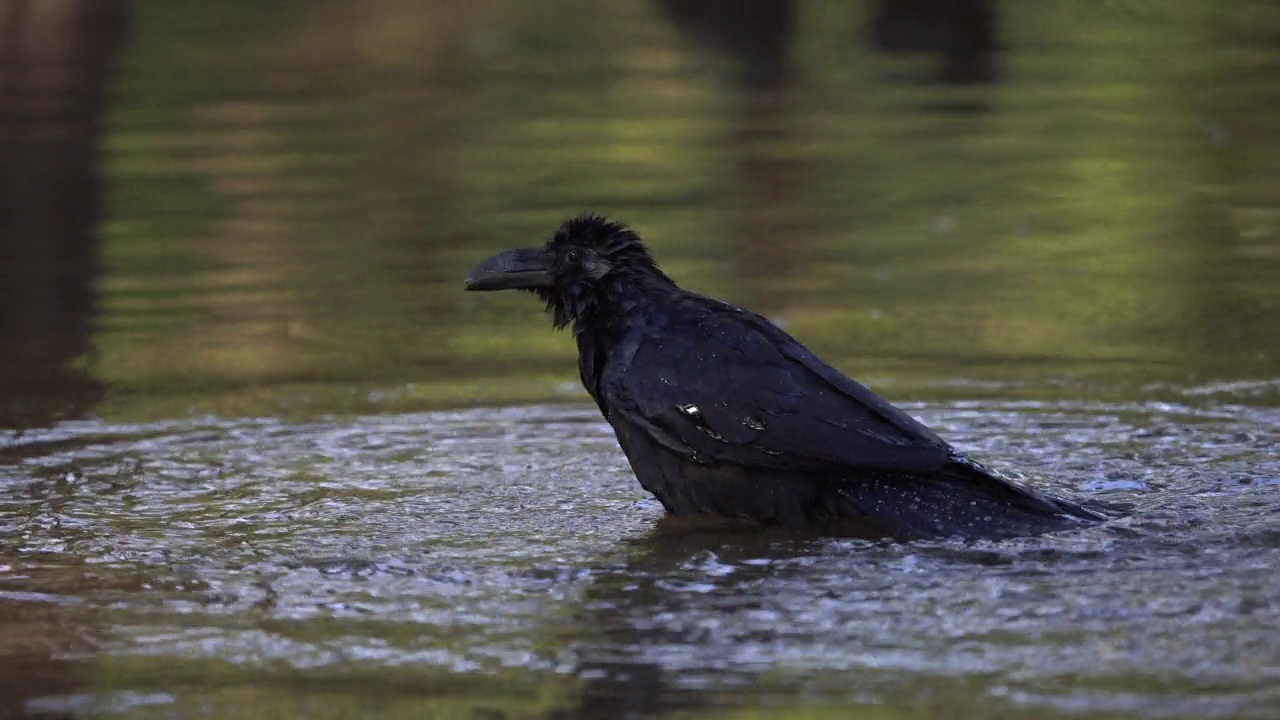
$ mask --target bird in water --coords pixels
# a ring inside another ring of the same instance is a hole
[[[970,460],[920,422],[827,364],[772,322],[740,307],[684,290],[659,269],[640,237],[626,225],[587,213],[564,222],[542,246],[508,250],[478,264],[465,279],[469,291],[525,290],[542,299],[557,329],[571,327],[578,346],[580,378],[614,432],[640,484],[673,515],[704,514],[867,537],[1001,539],[1083,527],[1107,516],[1066,499],[1054,497]]]

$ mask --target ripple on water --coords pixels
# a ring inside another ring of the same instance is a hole
[[[909,408],[959,445],[1060,490],[1134,505],[1133,515],[1090,530],[1018,542],[889,544],[820,539],[713,524],[659,522],[660,508],[639,489],[594,408],[530,407],[288,423],[267,419],[201,418],[144,425],[80,422],[0,440],[5,567],[0,602],[57,607],[98,635],[89,655],[156,658],[167,663],[214,659],[248,667],[346,672],[363,667],[421,667],[459,674],[511,669],[577,676],[598,694],[649,692],[731,704],[772,696],[835,700],[915,702],[922,687],[1016,710],[1090,711],[1197,717],[1274,713],[1280,684],[1280,470],[1274,452],[1280,415],[1275,409],[1168,404],[956,403]]]

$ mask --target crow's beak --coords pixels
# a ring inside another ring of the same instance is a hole
[[[488,259],[475,266],[464,281],[464,289],[470,291],[490,291],[510,289],[548,287],[553,284],[553,275],[543,259],[541,248],[523,248],[503,252]]]

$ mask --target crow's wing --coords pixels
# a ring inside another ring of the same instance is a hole
[[[777,327],[757,315],[708,300],[702,311],[643,337],[605,373],[601,389],[608,416],[618,415],[649,433],[657,442],[689,459],[706,464],[722,463],[803,470],[859,469],[916,472],[937,472],[951,455],[951,448],[921,423],[827,365]]]

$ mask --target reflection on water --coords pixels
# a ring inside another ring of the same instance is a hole
[[[677,31],[662,3],[556,4],[284,3],[265,19],[254,2],[220,3],[216,14],[146,3],[136,12],[105,144],[111,185],[94,375],[109,384],[113,400],[101,410],[127,420],[212,410],[232,414],[393,409],[580,397],[567,339],[547,331],[535,307],[519,298],[477,300],[459,292],[460,279],[474,259],[499,248],[541,239],[568,214],[590,208],[636,224],[678,282],[776,316],[826,357],[901,396],[926,397],[937,378],[1028,381],[1032,394],[1092,392],[1095,381],[1127,398],[1145,385],[1275,377],[1278,260],[1275,54],[1255,50],[1280,23],[1260,2],[1248,13],[1170,2],[1144,15],[1003,8],[998,20],[1009,46],[997,83],[911,83],[939,72],[913,54],[877,54],[868,36],[909,48],[966,46],[931,31],[909,36],[911,3],[893,12],[854,3],[790,8],[790,35],[766,40],[748,19],[708,46],[779,47],[788,68],[778,83],[738,85],[735,73],[703,72],[737,54],[695,51],[717,3],[682,4],[695,17]]]
[[[121,1],[36,4],[27,0],[2,0],[0,8],[0,348],[0,427],[19,427],[85,411],[102,398],[101,383],[83,368],[83,356],[91,352],[92,317],[95,309],[94,277],[98,270],[97,225],[101,219],[102,179],[95,145],[102,127],[109,70],[124,33]]]
[[[1280,142],[1280,14],[1269,2],[1111,2],[1102,10],[979,0],[821,3],[633,0],[611,3],[226,0],[216,3],[0,0],[0,66],[0,428],[0,542],[0,715],[404,717],[616,717],[621,706],[638,716],[829,717],[1043,716],[1272,717],[1280,710],[1280,588],[1274,576],[1280,535],[1280,365]],[[571,338],[553,331],[529,299],[462,294],[465,269],[494,250],[539,240],[566,216],[587,208],[634,223],[679,283],[765,312],[834,363],[907,405],[958,445],[1064,492],[1136,504],[1133,516],[1076,534],[997,545],[868,544],[661,520],[577,383]]]

